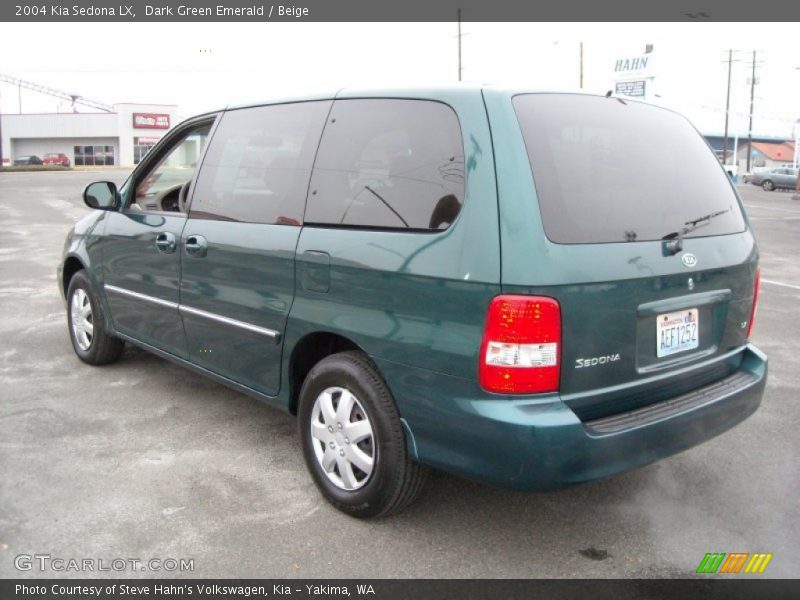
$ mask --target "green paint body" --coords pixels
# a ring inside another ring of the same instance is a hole
[[[419,462],[493,485],[522,489],[546,489],[603,477],[676,453],[730,429],[758,409],[766,382],[767,358],[747,341],[741,323],[749,320],[758,252],[750,227],[738,234],[684,240],[686,249],[702,261],[694,270],[682,267],[679,256],[664,256],[661,242],[565,245],[550,242],[544,234],[532,172],[509,91],[474,89],[345,91],[338,98],[396,97],[430,99],[451,105],[461,124],[467,170],[465,203],[457,219],[446,231],[426,233],[255,224],[189,219],[180,214],[95,211],[77,224],[67,239],[63,260],[79,259],[99,290],[108,284],[167,301],[163,306],[102,292],[111,332],[280,408],[293,411],[296,394],[291,377],[294,351],[310,336],[334,333],[370,355],[391,389],[403,419],[410,451]],[[479,352],[488,302],[500,293],[547,295],[561,304],[563,340],[560,393],[507,397],[482,391],[478,383]],[[590,422],[684,394],[739,372],[749,375],[748,384],[722,392],[707,402],[611,433],[593,430]],[[655,315],[688,304],[700,312],[700,348],[667,361],[655,359],[652,341]],[[179,243],[175,254],[160,254],[153,245],[156,235],[171,232],[180,242],[197,233],[208,239],[209,251],[203,259],[188,256]],[[179,311],[167,303],[180,304],[277,332],[275,339]],[[621,359],[593,368],[575,369],[578,358],[619,354]],[[128,184],[120,190],[124,198],[132,192]],[[686,289],[691,274],[694,290]]]

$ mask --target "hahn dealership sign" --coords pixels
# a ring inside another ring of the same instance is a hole
[[[169,114],[141,113],[133,113],[133,127],[139,129],[170,129],[170,118]]]
[[[646,55],[645,56],[627,57],[615,59],[614,72],[617,77],[624,77],[632,75],[638,75],[647,71],[651,57]]]
[[[633,53],[613,58],[611,80],[615,94],[623,96],[635,97],[647,101],[652,94],[652,85],[654,80],[653,57],[653,44],[648,44],[643,53]]]

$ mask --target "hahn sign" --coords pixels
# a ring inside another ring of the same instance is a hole
[[[651,56],[636,56],[616,59],[614,66],[614,72],[618,77],[636,74],[640,74],[647,71]]]
[[[141,113],[133,113],[133,127],[137,129],[170,129],[170,118],[169,114]]]

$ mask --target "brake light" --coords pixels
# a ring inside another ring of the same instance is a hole
[[[753,300],[750,316],[747,328],[746,339],[750,338],[754,323],[760,291],[760,267],[757,267],[755,273]]]
[[[515,295],[502,295],[494,298],[489,307],[479,357],[479,381],[482,388],[490,392],[513,394],[553,392],[559,390],[561,341],[561,323],[560,306],[555,299],[546,297]]]

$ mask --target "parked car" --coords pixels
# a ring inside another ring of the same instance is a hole
[[[20,156],[14,159],[14,166],[23,166],[38,165],[42,165],[43,163],[42,159],[35,155],[27,155],[23,156]]]
[[[55,165],[67,167],[71,165],[70,161],[66,154],[62,153],[46,153],[43,158],[43,164],[48,165]]]
[[[738,194],[716,157],[689,122],[674,112],[630,100],[589,95],[478,88],[454,89],[356,91],[228,109],[190,119],[166,135],[119,189],[111,182],[92,183],[84,192],[85,203],[96,210],[78,222],[68,236],[58,274],[67,305],[68,329],[76,356],[92,366],[112,363],[129,342],[297,416],[303,456],[320,493],[339,509],[358,518],[398,512],[418,495],[429,467],[501,487],[540,491],[605,477],[690,448],[739,424],[759,407],[767,376],[767,357],[750,342],[759,284],[758,249]]]
[[[797,184],[798,170],[790,167],[780,167],[754,173],[750,179],[750,183],[760,186],[767,191],[773,191],[776,189],[796,189]]]

